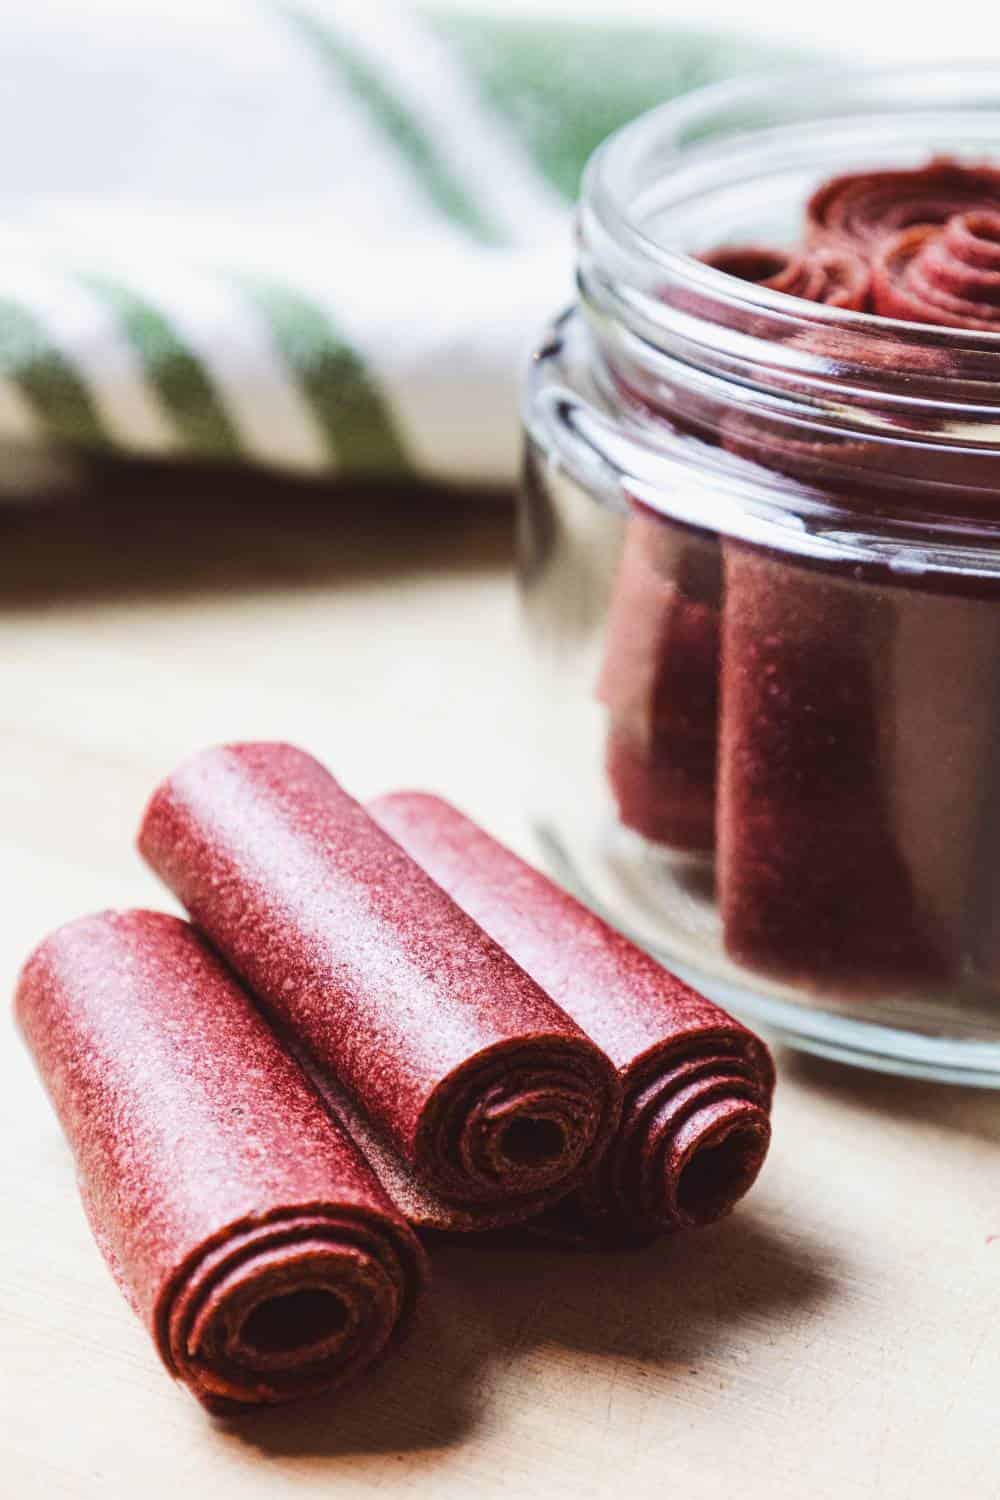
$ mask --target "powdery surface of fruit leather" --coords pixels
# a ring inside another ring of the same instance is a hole
[[[365,1138],[382,1162],[383,1184],[415,1223],[486,1228],[530,1216],[583,1181],[615,1128],[621,1101],[616,1072],[604,1054],[537,984],[391,839],[309,754],[283,744],[246,744],[209,750],[188,761],[154,793],[139,836],[142,853],[324,1079],[330,1104]]]
[[[620,1130],[585,1187],[545,1221],[550,1229],[569,1238],[579,1237],[583,1223],[595,1238],[631,1238],[652,1231],[710,1222],[731,1208],[755,1180],[769,1146],[774,1067],[764,1043],[715,1005],[682,983],[582,904],[447,803],[429,794],[402,791],[373,800],[370,813],[536,978],[604,1049],[620,1072],[625,1098]]]
[[[720,774],[718,882],[726,945],[735,958],[802,984],[821,983],[848,992],[943,980],[960,966],[991,700],[986,691],[996,635],[990,608],[982,602],[881,587],[733,543],[726,550],[727,607],[725,621]]]
[[[211,1410],[282,1401],[339,1385],[383,1353],[409,1319],[425,1273],[423,1252],[354,1144],[331,1120],[308,1083],[242,989],[194,930],[176,918],[144,910],[88,916],[58,930],[36,949],[22,972],[15,1001],[18,1019],[74,1155],[84,1205],[96,1238],[130,1304],[146,1325],[165,1364]]]

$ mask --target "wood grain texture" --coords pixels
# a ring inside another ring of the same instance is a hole
[[[569,1256],[550,1250],[437,1249],[429,1309],[404,1351],[347,1396],[219,1427],[158,1366],[144,1332],[113,1286],[82,1218],[66,1149],[22,1047],[10,1028],[0,1051],[0,1121],[4,1198],[0,1259],[0,1487],[2,1498],[211,1495],[213,1500],[382,1495],[418,1500],[685,1496],[685,1500],[885,1497],[1000,1496],[996,1411],[1000,1351],[1000,1101],[994,1096],[880,1078],[780,1054],[773,1154],[754,1193],[727,1223],[632,1255]],[[516,758],[517,658],[507,512],[439,497],[325,493],[195,473],[183,479],[127,473],[105,481],[86,502],[0,516],[0,873],[4,894],[0,971],[8,995],[20,960],[47,929],[75,914],[112,904],[166,904],[130,844],[146,792],[185,753],[220,738],[281,736],[311,747],[362,798],[403,783],[440,791],[527,852]]]

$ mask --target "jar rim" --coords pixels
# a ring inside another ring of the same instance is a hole
[[[733,277],[654,236],[636,210],[636,197],[647,184],[647,173],[664,171],[671,153],[679,158],[692,145],[700,146],[734,115],[763,108],[764,115],[779,115],[782,104],[791,115],[800,99],[804,105],[801,120],[851,119],[843,104],[866,103],[863,119],[899,120],[908,98],[931,125],[934,114],[993,116],[993,130],[1000,159],[1000,75],[994,65],[955,62],[943,64],[863,65],[818,64],[779,67],[705,85],[640,115],[610,135],[593,153],[584,172],[581,194],[581,234],[586,241],[589,215],[604,235],[638,263],[657,267],[732,304],[772,309],[784,317],[796,316],[803,321],[957,349],[968,348],[1000,357],[1000,332],[927,324],[803,300],[791,294]],[[760,131],[773,146],[775,131],[786,127],[767,124],[739,128],[737,134],[748,137]],[[957,124],[952,133],[958,138],[963,133]],[[825,100],[826,114],[817,106]]]
[[[917,497],[936,488],[960,509],[996,511],[1000,494],[1000,332],[908,322],[816,303],[744,281],[697,258],[721,243],[786,243],[801,236],[803,208],[817,184],[843,173],[918,167],[941,157],[968,165],[1000,164],[1000,72],[982,64],[862,68],[829,66],[783,69],[707,86],[639,117],[599,146],[586,171],[578,216],[578,288],[599,357],[624,390],[658,416],[670,412],[704,432],[729,408],[757,422],[764,467],[780,468],[780,456],[808,451],[812,473],[828,458],[835,488],[864,491],[906,485]],[[763,233],[753,231],[763,210]]]
[[[921,508],[865,512],[839,502],[837,497],[754,463],[739,463],[721,448],[675,432],[667,422],[651,421],[607,386],[594,359],[593,335],[578,306],[571,306],[548,325],[532,359],[523,393],[523,425],[530,440],[527,454],[542,454],[584,492],[611,510],[627,514],[637,506],[697,530],[706,530],[821,563],[845,563],[931,583],[937,574],[951,580],[961,575],[971,588],[981,579],[991,591],[1000,573],[1000,517],[985,509],[972,515]]]

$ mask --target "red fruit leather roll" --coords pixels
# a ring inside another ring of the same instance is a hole
[[[942,225],[953,216],[983,209],[1000,209],[1000,168],[987,164],[966,165],[942,156],[919,168],[846,174],[828,180],[815,191],[806,208],[806,233],[808,246],[848,248],[871,259],[887,239],[915,225]]]
[[[176,918],[146,910],[85,917],[58,930],[35,951],[21,974],[16,1000],[17,1016],[75,1157],[84,1205],[97,1241],[126,1297],[147,1327],[168,1370],[212,1410],[249,1403],[275,1403],[338,1385],[381,1354],[408,1318],[424,1275],[423,1252],[350,1139],[337,1127],[244,992],[193,930]]]
[[[885,241],[876,254],[873,267],[874,310],[885,316],[972,330],[995,331],[1000,328],[1000,210],[981,209],[952,216],[943,227],[923,225],[904,230]]]
[[[596,915],[445,802],[427,794],[402,792],[380,797],[368,805],[372,814],[608,1053],[619,1072],[625,1099],[620,1131],[590,1180],[571,1207],[585,1216],[596,1234],[612,1236],[706,1224],[727,1213],[754,1182],[768,1150],[774,1073],[767,1046],[726,1013],[679,981]]]
[[[866,263],[850,246],[819,245],[788,251],[762,246],[740,246],[722,247],[701,257],[705,264],[745,281],[810,301],[853,310],[865,310],[868,305],[870,278]]]
[[[622,823],[652,841],[694,854],[712,852],[715,842],[721,585],[718,541],[637,511],[628,523],[620,567],[610,607],[605,654],[597,691],[610,713],[604,764]],[[813,301],[858,310],[868,305],[869,270],[851,250],[825,247],[789,252],[759,246],[723,247],[703,257],[706,263],[733,276]]]
[[[622,556],[611,602],[597,696],[607,706],[609,722],[605,753],[606,771],[622,823],[652,841],[685,851],[708,852],[714,843],[719,638],[719,548],[716,540],[636,510],[627,524]]]
[[[985,684],[995,630],[976,602],[877,585],[732,542],[727,545],[720,754],[718,886],[727,950],[742,963],[801,984],[852,992],[937,982],[955,972],[960,962],[968,864],[975,833],[980,758],[989,739],[986,711],[976,697]]]
[[[361,1132],[384,1185],[407,1217],[424,1228],[487,1228],[530,1216],[583,1180],[615,1127],[620,1101],[614,1068],[591,1040],[401,849],[311,756],[287,744],[246,744],[207,750],[180,767],[154,794],[139,834],[141,852],[323,1077],[325,1097],[341,1110],[350,1133]]]

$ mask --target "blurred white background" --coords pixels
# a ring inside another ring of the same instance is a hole
[[[874,60],[958,60],[996,57],[1000,66],[1000,7],[992,0],[952,0],[936,5],[923,0],[882,0],[834,0],[833,5],[806,0],[768,0],[762,5],[746,0],[636,0],[471,0],[436,0],[442,7],[535,15],[635,17],[647,21],[727,25],[762,38],[817,44],[827,49]]]
[[[715,22],[757,37],[818,45],[837,53],[879,61],[997,59],[1000,66],[1000,7],[992,0],[950,0],[936,5],[919,0],[836,0],[831,4],[793,0],[770,0],[762,6],[743,0],[649,0],[434,0],[435,8],[542,16],[580,17],[589,15],[701,26]],[[174,11],[201,14],[211,9],[211,0],[175,0]],[[66,0],[76,10],[82,0]],[[373,10],[386,0],[371,0]]]

